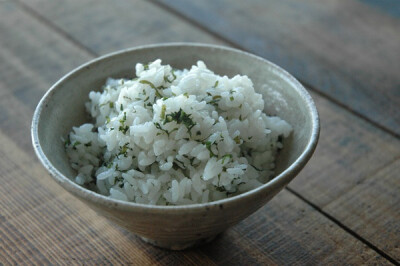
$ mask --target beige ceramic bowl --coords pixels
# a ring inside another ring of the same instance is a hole
[[[212,45],[181,43],[145,46],[121,51],[98,58],[72,71],[54,84],[41,100],[34,114],[32,126],[33,145],[39,159],[52,176],[61,186],[97,212],[123,227],[138,235],[143,239],[155,245],[172,249],[181,249],[213,239],[216,235],[250,215],[262,206],[287,185],[299,172],[310,158],[317,144],[319,133],[319,123],[317,111],[311,97],[299,82],[284,70],[262,58],[234,49]],[[243,194],[226,199],[208,203],[183,206],[155,206],[125,202],[112,199],[88,190],[71,181],[75,174],[69,163],[60,138],[66,136],[72,127],[88,121],[88,117],[85,112],[84,104],[88,99],[89,91],[101,88],[107,77],[121,78],[126,77],[133,78],[135,63],[152,61],[159,58],[177,68],[188,68],[199,60],[203,60],[211,70],[218,74],[232,76],[240,73],[249,76],[254,83],[257,91],[262,94],[267,103],[264,110],[269,114],[276,114],[290,123],[295,131],[285,142],[277,162],[277,176],[271,181],[258,188]],[[269,91],[264,84],[274,89]]]

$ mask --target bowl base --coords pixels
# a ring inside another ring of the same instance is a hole
[[[155,246],[158,247],[170,250],[175,250],[175,251],[188,249],[189,248],[197,247],[210,242],[215,239],[218,235],[218,234],[210,237],[198,239],[197,240],[189,241],[176,242],[176,241],[172,242],[168,241],[163,241],[151,239],[141,236],[138,237],[143,240],[145,242]]]

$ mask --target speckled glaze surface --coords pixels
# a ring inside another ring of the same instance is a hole
[[[241,51],[225,47],[211,45],[188,43],[173,43],[145,46],[124,50],[101,57],[81,66],[69,73],[52,86],[39,103],[34,114],[31,131],[34,148],[39,159],[50,174],[61,186],[100,214],[139,236],[145,241],[164,248],[178,250],[210,241],[218,234],[250,215],[266,203],[289,183],[305,165],[312,155],[318,142],[319,132],[319,119],[313,100],[300,83],[284,70],[264,59]],[[276,177],[261,187],[234,197],[209,203],[183,206],[155,206],[125,202],[112,199],[88,190],[74,183],[71,179],[76,175],[70,166],[60,138],[66,136],[73,126],[77,126],[89,120],[83,105],[88,99],[88,91],[100,89],[107,77],[122,78],[134,77],[134,67],[136,63],[153,61],[158,58],[177,68],[188,68],[199,60],[203,60],[211,70],[218,74],[232,76],[238,74],[248,75],[252,80],[257,91],[262,94],[267,103],[264,110],[269,114],[277,115],[289,122],[295,130],[283,145],[285,145],[277,160]]]

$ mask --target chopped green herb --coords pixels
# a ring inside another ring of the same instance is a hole
[[[122,124],[124,124],[125,123],[127,118],[126,113],[125,111],[123,117],[123,118],[118,121]]]
[[[126,134],[127,130],[128,132],[129,126],[125,125],[126,119],[127,119],[126,114],[126,112],[124,112],[123,118],[118,121],[122,124],[119,127],[119,131],[124,132],[122,133]]]
[[[166,76],[164,76],[164,81],[170,83],[171,83],[176,80],[177,77],[176,76],[174,72],[174,70],[171,71],[172,78],[170,79]]]
[[[217,95],[213,96],[211,101],[207,103],[214,105],[216,107],[218,107],[218,104],[220,100],[222,97],[220,95]]]
[[[146,84],[150,86],[151,88],[156,89],[155,85],[149,81],[147,80],[140,80],[139,83],[144,84]],[[143,94],[145,94],[144,92]]]
[[[236,144],[240,144],[240,139],[239,135],[235,137],[234,140]]]
[[[125,143],[127,144],[124,144],[124,146],[120,147],[120,150],[119,155],[124,155],[122,156],[127,157],[127,153],[128,149],[131,149],[128,147],[129,143]]]
[[[65,139],[64,146],[66,147],[70,145],[71,143],[69,136],[69,134],[66,141]]]
[[[175,71],[176,70],[172,69],[171,74],[173,77],[175,81],[177,77],[175,74]]]
[[[149,65],[147,64],[145,65],[144,66],[144,70],[149,70]]]
[[[174,121],[178,124],[182,124],[186,127],[189,134],[190,135],[191,135],[191,131],[190,130],[197,124],[190,118],[191,114],[187,114],[180,108],[178,112],[173,112],[175,113],[168,114],[165,116],[165,120],[163,122],[164,125],[173,121]]]
[[[214,85],[213,88],[216,88],[218,85],[219,81],[217,80]]]
[[[251,164],[250,164],[255,170],[259,171],[263,171],[263,169],[258,168]]]
[[[166,130],[163,128],[162,127],[160,124],[161,123],[155,122],[154,121],[154,126],[155,124],[156,128],[166,133],[168,137],[170,133],[168,130]]]
[[[102,107],[106,105],[109,105],[110,108],[113,108],[114,106],[114,104],[113,103],[109,101],[109,102],[104,103],[99,105],[99,107]]]
[[[126,134],[127,130],[128,132],[129,126],[120,126],[119,128],[119,132],[120,131],[125,134]]]
[[[222,160],[222,164],[224,164],[226,158],[227,158],[231,159],[232,157],[232,155],[231,154],[227,154],[225,155],[221,158]]]
[[[120,111],[123,111],[124,107],[123,109],[123,104],[121,104],[120,107]]]
[[[85,144],[84,145],[84,146],[89,147],[93,144],[92,143],[91,141]]]
[[[230,98],[230,101],[234,101],[234,97],[232,95]]]
[[[164,119],[165,118],[166,106],[167,105],[163,104],[161,110],[161,116],[160,114],[161,119]]]
[[[106,116],[106,122],[107,124],[110,123],[110,117],[108,116]]]
[[[162,98],[162,96],[159,92],[157,88],[156,88],[154,84],[147,80],[141,80],[138,82],[142,84],[146,84],[148,85],[156,91],[156,96],[160,98]]]
[[[226,190],[223,186],[219,187],[221,186],[215,186],[216,190],[220,192],[226,192]]]
[[[127,96],[123,96],[123,98],[130,100],[133,100],[131,98]]]
[[[213,100],[209,102],[207,103],[210,104],[211,104],[215,106],[216,107],[218,107],[219,99],[215,99],[217,100]]]
[[[188,98],[189,98],[189,95],[186,91],[183,95]]]
[[[210,157],[217,157],[216,153],[215,155],[211,148],[212,144],[210,141],[206,141],[204,144],[209,151],[210,155]]]
[[[81,142],[77,141],[76,140],[73,144],[72,148],[75,150],[76,150],[76,146],[81,144]]]
[[[115,178],[114,181],[114,185],[118,183],[123,182],[124,179],[120,176],[119,176]]]

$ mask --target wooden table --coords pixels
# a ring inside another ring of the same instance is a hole
[[[176,264],[224,264],[228,265],[283,264],[400,264],[400,2],[387,0],[335,0],[322,2],[317,0],[253,1],[195,1],[173,0],[159,1],[55,0],[1,0],[0,6],[0,264]],[[64,74],[90,59],[112,51],[144,44],[184,41],[222,44],[238,48],[263,56],[288,70],[308,88],[316,103],[321,117],[322,129],[319,145],[311,161],[296,179],[270,202],[253,215],[227,231],[210,244],[199,248],[180,252],[165,251],[144,243],[132,234],[112,224],[89,209],[54,183],[36,158],[31,146],[30,125],[34,108],[47,89]]]

